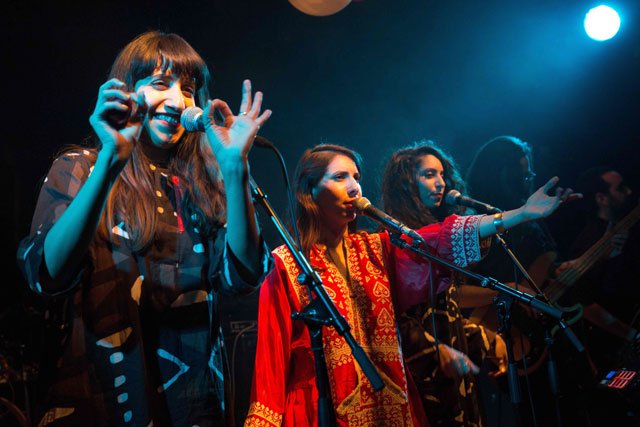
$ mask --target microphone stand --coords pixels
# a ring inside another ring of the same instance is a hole
[[[547,367],[550,390],[554,401],[557,423],[558,427],[562,426],[562,420],[559,401],[559,383],[557,367],[553,354],[553,349],[554,339],[548,324],[545,328],[545,344],[547,348]],[[500,233],[495,236],[514,264],[529,284],[535,291],[538,297],[541,297],[544,302],[550,305],[553,304],[537,285],[517,258]],[[577,337],[562,318],[558,318],[558,323],[568,339],[580,354],[584,352],[584,347]],[[513,381],[517,381],[517,370],[511,354],[508,354],[509,362],[509,377],[510,391],[513,376]],[[513,400],[515,394],[511,394],[513,403],[520,403]],[[511,340],[510,333],[504,340]],[[500,316],[500,309],[497,314]],[[509,353],[509,344],[507,347]]]
[[[293,239],[278,217],[264,194],[250,175],[249,182],[254,201],[258,203],[265,209],[302,272],[297,279],[299,283],[307,286],[316,296],[302,311],[291,315],[294,320],[303,320],[307,325],[309,329],[316,370],[316,384],[318,392],[318,427],[331,427],[336,425],[335,416],[331,399],[326,364],[323,351],[322,326],[333,326],[337,333],[343,337],[351,349],[352,355],[370,382],[374,390],[378,391],[383,388],[384,384],[375,366],[366,353],[353,337],[350,331],[350,327],[346,320],[339,312],[323,286],[321,278],[311,266],[305,256],[296,246]]]
[[[420,248],[424,241],[416,239],[410,244],[397,233],[390,233],[391,241],[396,246],[410,250],[419,255],[479,281],[482,287],[496,290],[501,294],[497,299],[496,306],[500,323],[499,330],[504,332],[509,363],[508,378],[511,400],[517,412],[518,420],[520,415],[519,406],[521,399],[516,365],[514,360],[513,347],[510,331],[510,309],[514,300],[530,307],[537,311],[562,322],[563,311],[541,300],[530,294],[512,288],[491,277],[486,277],[458,266],[434,255]]]

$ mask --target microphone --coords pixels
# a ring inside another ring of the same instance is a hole
[[[204,132],[203,111],[200,107],[187,107],[182,111],[180,118],[180,122],[183,128],[188,132]]]
[[[502,212],[502,210],[485,203],[479,201],[463,195],[457,190],[450,190],[445,196],[445,203],[449,205],[460,205],[472,208],[479,211],[492,214]]]
[[[186,107],[183,111],[180,117],[180,121],[183,128],[188,132],[204,132],[203,111],[200,107]],[[260,147],[267,148],[273,148],[274,144],[264,137],[256,135],[254,140],[254,144]]]
[[[424,239],[414,230],[408,227],[400,222],[379,209],[373,206],[369,200],[363,196],[354,201],[354,206],[359,212],[382,224],[384,228],[394,233],[407,235],[415,241],[424,242]]]

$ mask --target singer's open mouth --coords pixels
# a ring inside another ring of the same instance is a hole
[[[166,113],[157,113],[154,115],[154,119],[163,121],[167,122],[168,125],[173,126],[178,126],[180,123],[180,116],[178,115]]]

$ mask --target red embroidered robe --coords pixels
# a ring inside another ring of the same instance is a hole
[[[375,392],[353,357],[346,341],[331,327],[323,327],[323,341],[332,399],[338,426],[423,426],[428,425],[417,391],[408,375],[403,359],[396,323],[396,311],[401,312],[409,306],[428,299],[429,265],[425,259],[391,244],[387,233],[373,234],[363,232],[349,235],[345,240],[348,250],[348,266],[351,278],[350,284],[326,258],[324,245],[314,245],[309,261],[317,270],[330,297],[351,327],[351,333],[373,361],[385,384],[382,390]],[[244,426],[317,426],[317,396],[313,355],[306,323],[291,319],[291,314],[302,310],[309,302],[308,289],[296,281],[300,271],[287,247],[283,245],[274,251],[275,267],[267,277],[261,288],[258,319],[258,339],[250,409]],[[443,223],[430,225],[418,230],[434,254],[464,267],[480,259],[480,247],[478,235],[479,216],[458,217],[450,216]],[[446,290],[448,283],[445,268],[433,263],[434,283],[438,284],[437,293]]]

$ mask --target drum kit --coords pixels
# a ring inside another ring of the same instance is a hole
[[[67,329],[68,298],[56,300],[45,299],[30,293],[21,296],[11,304],[0,306],[0,427],[29,427],[38,423],[33,419],[39,402],[43,399],[46,392],[43,382],[44,372],[49,372],[53,364],[51,354],[63,346],[63,339],[68,336]]]
[[[19,340],[3,334],[4,330],[0,332],[0,425],[8,427],[18,426],[23,427],[31,427],[31,389],[35,384],[38,374],[38,364],[29,360],[26,349],[27,345]],[[0,324],[7,325],[14,324],[15,320],[3,312],[0,316]]]

